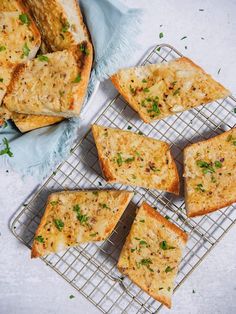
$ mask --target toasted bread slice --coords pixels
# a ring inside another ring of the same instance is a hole
[[[77,0],[49,0],[51,1],[43,0],[40,1],[36,0],[25,0],[32,13],[36,21],[42,35],[42,38],[50,52],[66,49],[83,41],[89,41],[89,36],[85,25],[83,19]]]
[[[105,179],[109,182],[118,182],[124,184],[167,191],[175,194],[179,194],[179,178],[176,166],[171,154],[169,144],[165,143],[165,142],[130,132],[96,125],[92,125],[92,130],[98,152],[99,160]]]
[[[1,104],[3,99],[5,95],[7,90],[7,86],[8,86],[11,80],[11,77],[14,69],[14,65],[12,64],[0,63],[0,107],[1,109]]]
[[[166,63],[148,65],[130,68],[121,70],[110,78],[111,80],[120,93],[130,105],[140,116],[144,122],[149,123],[158,119],[162,119],[166,117],[213,101],[222,98],[228,97],[231,93],[209,75],[204,72],[200,67],[195,64],[188,58],[183,57]]]
[[[185,188],[185,200],[188,217],[192,217],[206,214],[212,212],[236,202],[236,128],[234,128],[229,131],[222,133],[222,134],[204,141],[193,144],[184,149],[184,166]]]
[[[171,306],[171,297],[173,293],[174,282],[182,256],[188,237],[186,233],[161,215],[145,202],[138,210],[137,214],[128,236],[121,252],[118,262],[118,268],[122,273],[126,275],[138,286],[152,297],[170,308]]]
[[[6,106],[10,111],[27,114],[44,115],[70,117],[79,115],[85,96],[89,79],[92,62],[92,57],[90,53],[92,51],[91,44],[87,42],[84,42],[67,50],[57,52],[46,55],[23,64],[18,65],[14,71],[12,80],[4,100]]]
[[[32,257],[37,257],[46,255],[53,252],[58,252],[85,242],[92,242],[105,240],[112,232],[131,199],[134,193],[126,191],[109,191],[69,191],[54,193],[49,196],[44,215],[36,232],[32,248]]]
[[[29,14],[28,15],[27,11],[20,14],[20,12],[0,12],[0,63],[9,63],[14,64],[28,60],[34,58],[40,46],[41,40],[40,34]]]
[[[11,118],[14,122],[16,126],[22,133],[26,132],[43,127],[55,124],[63,120],[65,118],[59,117],[48,116],[38,115],[28,115],[17,113],[11,113]]]

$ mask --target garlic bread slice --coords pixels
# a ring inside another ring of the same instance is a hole
[[[144,122],[148,123],[199,106],[230,95],[230,92],[217,82],[200,67],[187,58],[183,57],[178,59],[164,63],[140,66],[122,69],[112,76],[111,80],[120,93],[134,110],[140,115]]]
[[[67,50],[41,55],[35,59],[19,65],[15,69],[13,73],[13,78],[5,96],[4,103],[10,111],[27,114],[56,116],[69,117],[78,116],[80,112],[87,90],[90,74],[92,62],[92,54],[90,54],[92,48],[90,42],[83,42],[78,45],[74,46]]]
[[[129,131],[125,131],[118,129],[109,128],[97,125],[93,125],[92,130],[98,152],[99,159],[102,171],[105,178],[108,182],[116,182],[128,185],[137,186],[167,191],[175,194],[179,194],[179,178],[177,168],[170,151],[170,146],[165,142],[137,134]]]
[[[236,127],[230,130],[207,140],[196,143],[189,146],[184,149],[184,166],[185,188],[185,201],[188,217],[192,217],[207,214],[230,205],[236,201]]]
[[[133,192],[123,191],[102,190],[96,191],[87,190],[89,191],[69,191],[54,193],[49,196],[44,214],[42,218],[39,226],[36,232],[32,248],[32,257],[37,257],[46,255],[50,253],[62,251],[69,247],[78,245],[82,243],[100,241],[104,240],[110,235],[133,196]]]
[[[171,297],[173,293],[174,282],[182,256],[188,237],[186,233],[162,216],[153,208],[144,202],[138,210],[129,234],[123,247],[118,262],[118,268],[122,273],[126,275],[138,286],[152,297],[170,308],[171,306]]]

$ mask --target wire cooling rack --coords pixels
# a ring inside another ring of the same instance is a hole
[[[145,200],[164,215],[168,215],[172,221],[189,234],[189,240],[180,267],[175,286],[175,291],[218,242],[236,221],[236,206],[232,205],[208,215],[192,219],[186,218],[184,201],[182,196],[178,197],[162,192],[140,188],[134,188],[116,184],[107,184],[102,176],[98,161],[97,151],[90,130],[73,149],[68,159],[60,165],[33,197],[20,210],[13,219],[11,226],[12,233],[29,248],[31,248],[32,240],[43,213],[47,196],[53,191],[69,189],[108,189],[112,188],[134,190],[135,196],[110,237],[104,242],[94,244],[90,243],[71,248],[61,254],[53,254],[41,259],[104,313],[155,313],[161,308],[161,304],[150,297],[119,272],[116,267],[118,256],[134,218],[134,213],[138,204]],[[144,124],[119,94],[105,108],[95,122],[102,125],[126,129],[132,127],[131,131],[140,132],[148,136],[166,141],[170,144],[181,175],[182,172],[182,150],[188,144],[214,136],[235,126],[236,118],[234,111],[236,104],[236,99],[232,97],[160,120],[152,124]],[[148,55],[143,64],[169,61],[183,55],[170,45],[163,44],[156,47]]]

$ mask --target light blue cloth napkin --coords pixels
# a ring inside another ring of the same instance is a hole
[[[97,81],[103,81],[120,68],[125,66],[125,60],[129,59],[133,50],[137,48],[136,39],[140,30],[142,11],[138,9],[129,9],[117,0],[80,0],[80,5],[92,38],[95,54],[94,66],[92,72],[87,95],[89,97],[92,92]],[[70,149],[76,138],[80,123],[79,119],[71,119],[52,126],[46,127],[23,134],[14,128],[13,124],[8,122],[6,127],[0,129],[0,167],[10,167],[23,175],[31,175],[35,177],[40,181],[46,177],[69,153]],[[5,137],[9,142],[10,150],[13,154],[12,158],[6,154],[1,155],[1,151],[6,148],[6,144]]]

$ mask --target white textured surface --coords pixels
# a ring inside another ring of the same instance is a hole
[[[143,25],[143,32],[140,36],[141,47],[130,61],[130,65],[134,65],[143,55],[148,47],[161,42],[170,43],[202,66],[207,71],[211,73],[236,94],[235,74],[236,70],[236,0],[208,0],[202,1],[172,0],[166,1],[148,0],[122,0],[132,7],[136,6],[146,8],[146,15]],[[23,183],[17,174],[11,172],[7,173],[0,171],[0,309],[0,314],[39,314],[52,313],[89,314],[100,313],[97,309],[39,260],[30,261],[30,252],[13,237],[8,228],[9,220],[19,206],[38,184],[32,179],[26,179]],[[202,313],[212,314],[219,313],[226,314],[236,313],[236,251],[235,247],[236,239],[236,227],[234,227],[177,292],[173,299],[172,314]],[[101,86],[92,104],[94,110],[98,110],[105,102],[116,93],[109,82],[105,82]],[[85,114],[84,126],[90,122],[90,114]],[[160,31],[164,33],[164,38],[160,40],[159,35]],[[71,294],[75,295],[75,299],[68,299]],[[169,310],[162,309],[161,313],[167,313]],[[179,40],[184,36],[188,37],[184,40]],[[217,74],[219,67],[221,72]]]

